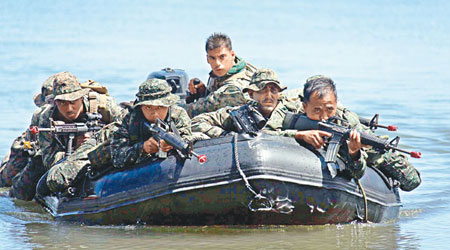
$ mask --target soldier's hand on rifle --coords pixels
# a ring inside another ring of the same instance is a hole
[[[352,157],[354,159],[358,158],[359,152],[362,146],[359,132],[355,130],[353,130],[350,132],[348,144],[349,153]]]
[[[160,140],[160,145],[161,149],[163,152],[167,152],[173,149],[173,147],[165,142],[164,140]]]
[[[189,83],[188,88],[189,92],[193,95],[197,93],[198,93],[202,96],[203,96],[206,90],[205,84],[197,78],[192,78]],[[194,80],[198,80],[199,82],[194,84]]]
[[[325,143],[323,137],[331,137],[332,135],[331,133],[323,131],[317,130],[307,130],[303,131],[297,131],[294,137],[299,140],[302,140],[309,144],[310,144],[317,149],[320,149]]]
[[[164,140],[160,140],[159,145],[158,142],[152,137],[146,141],[144,142],[143,149],[146,153],[151,154],[155,153],[159,151],[159,146],[161,146],[161,150],[165,152],[166,152],[170,151],[173,147],[165,142]]]
[[[149,139],[144,142],[143,146],[143,150],[148,154],[152,154],[158,152],[159,148],[158,144],[154,138],[152,137],[149,138]]]

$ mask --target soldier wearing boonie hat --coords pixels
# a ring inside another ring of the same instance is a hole
[[[249,90],[258,91],[263,90],[266,86],[267,84],[272,83],[276,85],[279,89],[280,92],[286,89],[287,87],[280,84],[277,74],[272,70],[270,69],[258,69],[253,75],[250,82],[249,86],[243,89],[243,92],[247,92]]]
[[[100,121],[94,121],[100,125],[109,124],[116,121],[121,121],[124,110],[118,106],[113,98],[99,93],[92,93],[95,97],[95,105],[92,104],[90,89],[83,89],[78,80],[71,72],[61,72],[56,74],[48,80],[52,82],[53,89],[52,89],[55,102],[50,105],[43,105],[39,114],[33,116],[31,124],[40,128],[50,128],[54,121],[63,121],[67,123],[78,122],[87,123],[89,118],[86,113],[97,113],[101,114]],[[65,156],[68,138],[67,136],[50,133],[39,133],[38,137],[39,149],[22,171],[13,178],[10,193],[17,198],[28,200],[33,198],[37,181],[47,170],[51,168]],[[92,138],[90,133],[85,133],[74,138],[73,148],[77,148],[89,138]],[[94,106],[96,111],[92,111]]]
[[[229,112],[235,111],[247,113],[253,113],[253,115],[248,115],[249,119],[254,119],[249,125],[255,131],[261,130],[264,132],[278,135],[282,135],[284,131],[276,131],[281,128],[283,115],[288,111],[295,112],[301,105],[295,102],[290,102],[280,96],[279,93],[287,88],[281,85],[275,72],[270,69],[258,69],[252,77],[249,86],[243,89],[243,92],[248,92],[250,97],[254,99],[247,104],[239,107],[226,107],[213,112],[201,114],[193,118],[192,123],[192,132],[200,132],[209,137],[218,137],[232,131],[236,132],[240,132]],[[256,120],[255,117],[255,112],[260,114]],[[263,124],[261,124],[261,115],[263,118]],[[259,126],[254,125],[259,123]]]
[[[24,168],[31,158],[28,154],[26,149],[24,148],[24,144],[29,140],[27,135],[27,131],[25,131],[13,141],[10,150],[7,154],[3,159],[0,166],[0,187],[7,187],[11,186],[12,178]],[[44,109],[42,106],[48,103],[48,100],[52,93],[53,89],[53,82],[54,76],[51,76],[42,84],[41,93],[36,94],[33,98],[35,104],[38,108],[33,114],[32,120]]]
[[[184,109],[176,105],[179,98],[177,95],[171,93],[172,88],[169,85],[166,80],[153,78],[147,80],[140,85],[134,104],[130,110],[113,134],[110,143],[102,145],[89,153],[89,159],[93,168],[113,165],[116,168],[122,168],[132,166],[146,160],[150,157],[156,157],[155,153],[161,150],[165,152],[169,151],[173,148],[162,140],[158,142],[151,137],[144,124],[145,122],[150,123],[154,123],[158,117],[170,126],[169,131],[173,126],[178,130],[179,134],[183,140],[188,141],[191,139],[191,121],[188,115]]]
[[[10,150],[4,158],[1,164],[0,169],[0,187],[7,186],[11,186],[11,182],[13,177],[17,174],[24,168],[31,158],[24,146],[29,140],[27,133],[27,130],[14,140],[10,148]],[[32,122],[33,120],[32,126],[37,125],[36,117],[39,117],[39,114],[45,109],[44,105],[49,103],[52,98],[53,88],[53,81],[56,75],[52,75],[43,82],[40,93],[36,94],[33,98],[35,104],[38,108],[33,114]]]
[[[41,93],[36,94],[33,99],[36,106],[40,107],[45,104],[48,103],[49,103],[49,99],[51,99],[53,91],[53,82],[56,75],[52,75],[43,83],[41,89]]]
[[[134,107],[141,106],[139,105],[144,105],[161,106],[168,107],[177,103],[179,96],[171,93],[172,89],[166,81],[161,79],[154,78],[144,81],[139,87],[139,91],[136,95],[137,99],[135,102]]]
[[[81,88],[80,84],[78,80],[72,73],[68,72],[63,72],[55,75],[53,82],[53,92],[54,100],[69,101],[74,101],[86,95],[91,90]]]

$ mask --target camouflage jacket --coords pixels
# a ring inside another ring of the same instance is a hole
[[[117,131],[114,131],[111,137],[110,145],[112,157],[112,163],[115,168],[124,168],[150,159],[152,155],[146,153],[143,149],[143,145],[150,135],[144,130],[144,121],[147,121],[139,109],[134,109],[126,115],[121,124],[118,125]],[[169,111],[169,113],[165,121],[168,124],[172,123],[174,124],[183,140],[187,141],[191,141],[191,121],[184,109],[175,105],[171,105]],[[92,163],[96,164],[94,159],[90,157]],[[107,159],[110,156],[106,156]]]
[[[247,93],[243,94],[242,90],[249,85],[252,76],[255,71],[255,68],[240,58],[236,57],[236,64],[229,70],[225,76],[221,77],[215,77],[211,70],[207,86],[207,89],[204,97],[199,98],[196,102],[187,104],[185,108],[190,117],[194,117],[200,114],[214,111],[227,106],[239,106],[247,103],[250,99]]]
[[[31,155],[30,155],[28,150],[24,148],[25,142],[33,142],[33,137],[28,130],[24,132],[14,140],[11,146],[10,151],[6,157],[2,161],[0,169],[0,186],[10,186],[12,178],[24,168],[28,162]],[[41,112],[47,108],[48,104],[42,106],[35,110],[32,117],[30,126],[39,126],[39,119]],[[35,142],[30,144],[31,148],[29,150],[31,152],[38,149],[37,141],[35,140]]]
[[[58,136],[52,133],[39,133],[39,145],[40,149],[38,154],[42,155],[43,165],[49,170],[53,165],[64,157],[67,138],[64,136]],[[115,101],[112,97],[102,94],[98,94],[98,113],[102,114],[101,123],[107,124],[121,121],[124,111]],[[56,105],[45,105],[45,108],[38,117],[39,121],[37,123],[40,128],[47,128],[51,127],[53,121],[57,120],[57,109]],[[90,103],[87,96],[84,95],[83,102],[85,113],[90,110]],[[86,115],[82,115],[75,122],[86,122]],[[63,144],[63,145],[58,144],[58,140]],[[75,148],[80,145],[74,145]],[[32,123],[37,124],[33,120]],[[76,137],[73,141],[76,142]]]
[[[206,113],[197,116],[193,118],[192,123],[192,128],[193,132],[200,132],[205,134],[211,137],[218,137],[222,135],[232,131],[236,131],[233,121],[229,113],[232,110],[239,109],[239,107],[226,107],[218,110],[214,112]],[[262,131],[270,134],[279,135],[284,133],[284,131],[281,131],[283,120],[287,111],[295,112],[298,108],[298,103],[294,102],[290,102],[283,98],[284,99],[280,99],[278,104],[268,119],[266,117],[266,123]],[[254,101],[252,101],[247,104],[257,108],[257,103]]]

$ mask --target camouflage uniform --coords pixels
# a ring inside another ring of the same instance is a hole
[[[190,120],[185,110],[180,107],[176,106],[177,96],[170,93],[171,88],[166,81],[159,79],[150,79],[141,84],[137,95],[138,99],[134,106],[121,122],[114,123],[98,132],[94,138],[86,142],[70,156],[64,161],[55,165],[49,172],[47,179],[47,184],[51,192],[62,191],[68,187],[76,185],[76,181],[86,172],[86,166],[91,165],[96,169],[112,166],[120,168],[138,163],[150,157],[143,150],[144,135],[143,134],[143,122],[145,119],[139,107],[141,105],[149,105],[166,106],[170,107],[166,121],[171,122],[173,121],[183,139],[189,140],[191,135],[190,126]]]
[[[392,178],[400,183],[400,188],[404,191],[411,191],[419,186],[421,182],[420,174],[418,170],[410,163],[407,156],[403,153],[396,151],[390,150],[384,153],[382,153],[372,148],[370,148],[365,150],[368,155],[367,162],[368,166],[371,166],[380,170],[384,174],[388,177]],[[359,116],[355,113],[345,109],[346,116],[343,119],[357,121],[358,125],[356,129],[359,131],[367,133],[373,133],[368,127],[364,125],[359,122]],[[386,136],[381,136],[387,139],[389,138]]]
[[[342,160],[346,163],[348,169],[346,169],[353,178],[359,179],[363,176],[365,171],[367,167],[367,160],[368,156],[365,150],[363,149],[360,150],[359,157],[357,160],[353,160],[350,156],[345,150],[346,147],[341,147],[338,156]],[[352,113],[347,110],[343,110],[337,109],[335,116],[344,120],[349,124],[342,124],[340,120],[336,120],[338,125],[348,125],[358,130],[362,130],[362,124],[360,124],[359,119],[354,119],[356,118]],[[291,129],[287,129],[284,124],[289,124],[289,122],[285,122],[282,126],[282,130],[285,131],[284,136],[294,137],[297,130]],[[306,116],[304,112],[302,105],[295,113],[301,113]],[[286,116],[285,112],[281,118],[282,124]],[[326,145],[325,148],[326,151]]]
[[[190,117],[194,117],[202,113],[211,112],[227,106],[238,106],[244,104],[251,99],[241,91],[246,87],[247,87],[254,72],[255,68],[240,58],[236,57],[235,64],[227,73],[224,77],[215,77],[211,70],[207,86],[207,89],[204,97],[199,98],[196,102],[192,103],[186,104],[185,108]]]
[[[23,169],[30,160],[30,156],[29,151],[24,148],[26,142],[28,142],[31,140],[29,132],[25,131],[18,137],[14,140],[10,149],[10,150],[4,158],[1,164],[0,171],[0,187],[11,186],[11,182],[13,177]],[[53,80],[56,75],[51,75],[42,85],[41,89],[41,93],[34,96],[34,102],[38,108],[33,114],[32,121],[37,121],[38,118],[41,112],[45,109],[44,105],[48,103],[52,96],[53,88]],[[31,124],[33,126],[39,125],[32,122]],[[35,148],[30,148],[31,151],[35,150]],[[37,144],[32,146],[37,147]]]
[[[12,183],[11,195],[17,198],[28,200],[33,198],[36,184],[42,175],[65,156],[65,144],[67,140],[66,136],[59,136],[52,133],[39,133],[39,150],[33,158],[31,162],[17,175],[13,178]],[[83,97],[83,103],[84,111],[74,122],[86,122],[86,113],[94,109],[93,104],[102,116],[101,122],[108,124],[115,121],[120,121],[122,117],[122,110],[115,102],[113,98],[105,95],[96,93],[90,94],[90,89],[82,89],[78,80],[74,75],[68,72],[57,73],[53,82],[53,94],[55,100],[73,101]],[[52,126],[52,122],[58,119],[58,110],[56,105],[44,105],[41,113],[33,119],[32,124],[42,128],[48,128]],[[92,103],[92,96],[96,97],[97,104]],[[58,140],[63,144],[59,145]],[[75,148],[81,145],[74,145]],[[75,137],[74,142],[77,142]]]
[[[237,132],[236,128],[230,115],[230,111],[239,109],[241,107],[225,107],[213,112],[201,114],[193,118],[192,123],[192,132],[200,132],[210,137],[218,137],[232,131]],[[269,117],[266,117],[266,124],[261,130],[270,134],[282,135],[286,132],[281,131],[282,124],[285,114],[289,111],[293,112],[299,108],[297,102],[291,102],[284,98],[280,98],[277,105]],[[277,75],[271,69],[259,69],[254,74],[248,87],[243,89],[244,94],[250,89],[254,91],[259,91],[265,88],[266,84],[273,83],[279,87],[281,91],[287,89],[279,83]],[[247,105],[251,106],[258,109],[258,103],[252,100]]]
[[[387,176],[399,181],[401,189],[405,191],[411,191],[420,185],[421,181],[420,174],[416,168],[411,164],[405,154],[390,150],[384,153],[380,153],[376,150],[372,149],[364,149],[368,156],[366,160],[368,166],[371,166],[377,168]],[[338,101],[337,110],[337,116],[340,117],[349,122],[350,126],[355,128],[361,132],[372,133],[372,131],[366,126],[359,122],[359,116],[355,113],[347,109]],[[303,100],[303,89],[295,89],[283,94],[290,100]],[[307,79],[307,81],[320,77],[325,77],[320,75],[316,75]],[[301,107],[298,112],[303,112],[303,108]]]

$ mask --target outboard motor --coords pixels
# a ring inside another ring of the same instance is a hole
[[[177,95],[180,97],[179,104],[185,104],[186,94],[188,90],[188,82],[189,84],[188,76],[185,72],[184,70],[178,69],[173,69],[168,67],[161,70],[162,71],[157,71],[153,72],[148,75],[147,80],[150,79],[154,78],[166,80],[171,87],[172,87],[172,93]]]

